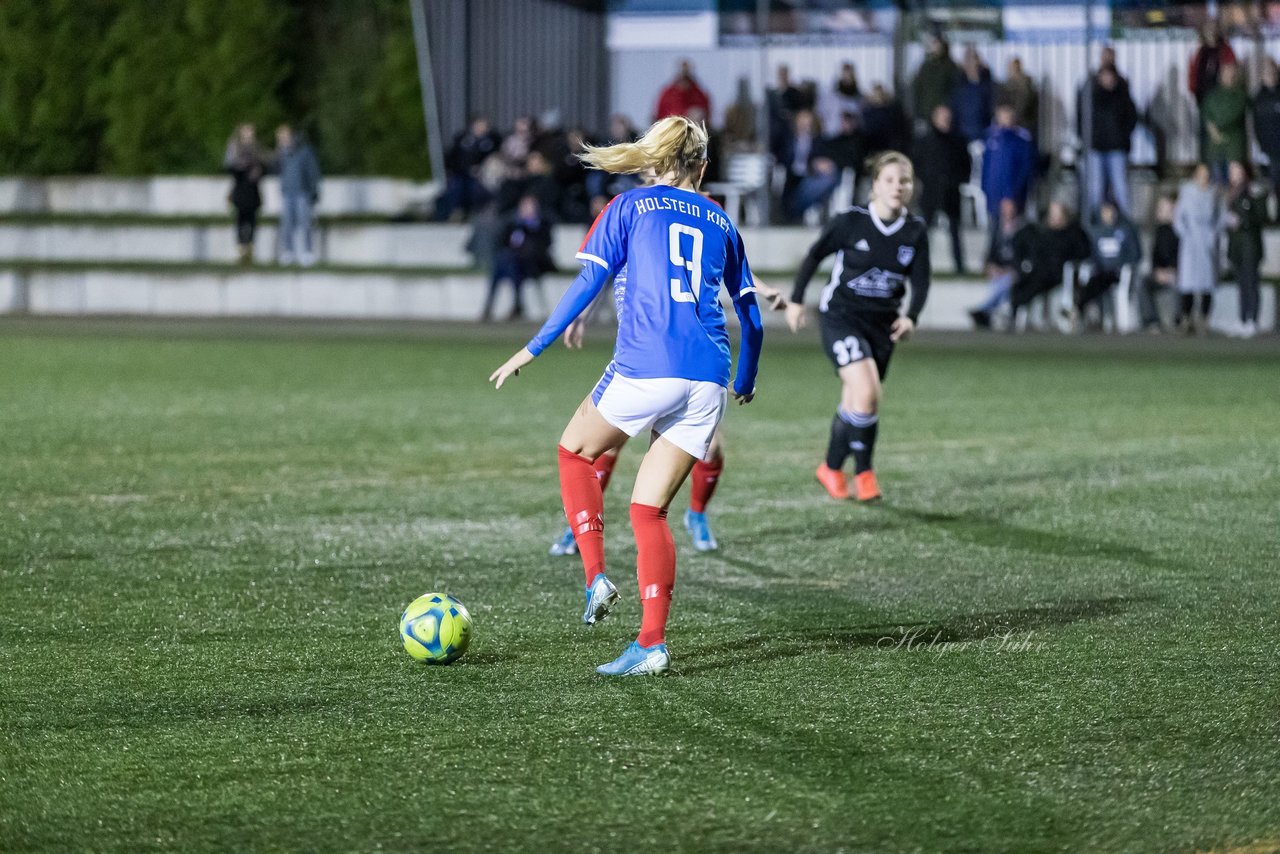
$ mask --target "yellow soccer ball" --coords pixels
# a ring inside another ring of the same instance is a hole
[[[470,641],[472,626],[471,616],[461,602],[448,594],[428,593],[414,600],[403,613],[400,622],[400,633],[405,650],[413,659],[432,664],[448,664],[464,655]]]

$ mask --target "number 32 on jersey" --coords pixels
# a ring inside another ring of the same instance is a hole
[[[672,299],[678,302],[698,303],[702,281],[703,234],[698,228],[680,223],[672,223],[669,228],[669,259],[671,264],[688,272],[689,291],[684,289],[684,276],[673,276],[670,280],[670,290]],[[691,238],[691,242],[681,240],[682,234]],[[684,251],[686,245],[689,249],[688,255]]]

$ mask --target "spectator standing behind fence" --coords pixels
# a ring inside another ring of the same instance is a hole
[[[1082,314],[1088,306],[1112,290],[1119,283],[1124,266],[1137,264],[1142,258],[1141,242],[1136,229],[1112,201],[1102,201],[1096,220],[1087,229],[1090,243],[1090,277],[1074,295],[1073,306],[1068,315],[1073,330],[1077,327]]]
[[[699,84],[694,76],[691,62],[683,58],[679,63],[676,78],[663,89],[658,98],[654,116],[655,121],[671,116],[687,116],[690,110],[696,107],[701,109],[705,115],[710,115],[711,109],[709,97]]]
[[[955,128],[966,141],[981,140],[991,124],[994,87],[990,70],[983,62],[975,47],[969,44],[966,48],[960,77],[953,90],[950,101]]]
[[[489,201],[491,195],[480,180],[481,165],[499,149],[502,141],[485,116],[474,116],[470,121],[467,128],[456,135],[445,158],[446,187],[436,204],[436,220],[448,220],[458,214],[469,216]]]
[[[1026,225],[1015,202],[1007,198],[1001,200],[999,206],[999,222],[992,239],[986,261],[985,271],[989,281],[988,297],[981,305],[968,311],[977,329],[990,329],[992,325],[992,316],[1010,297],[1013,285],[1018,274],[1019,260],[1019,242],[1028,247],[1035,237],[1035,227]],[[1019,237],[1023,230],[1031,229],[1024,237]]]
[[[277,146],[274,159],[274,170],[279,176],[282,205],[279,236],[281,264],[299,263],[303,266],[311,266],[317,260],[313,248],[313,219],[314,207],[319,201],[321,175],[314,151],[306,141],[297,136],[289,125],[281,125],[276,132]]]
[[[961,76],[960,70],[951,57],[949,44],[939,35],[931,33],[924,38],[926,55],[912,82],[912,109],[922,129],[937,106],[950,104],[952,94]]]
[[[1063,284],[1066,264],[1082,261],[1091,254],[1088,237],[1062,202],[1052,202],[1049,206],[1045,222],[1024,228],[1015,238],[1015,249],[1018,260],[1018,274],[1011,293],[1011,310],[1010,331],[1017,331],[1018,315],[1031,301]]]
[[[988,132],[983,155],[981,187],[986,199],[986,205],[993,229],[998,219],[998,207],[1001,199],[1012,199],[1022,212],[1025,208],[1030,187],[1035,171],[1035,149],[1029,131],[1015,125],[1013,110],[1007,105],[1002,105],[995,110],[995,123]]]
[[[857,116],[861,111],[863,97],[857,80],[855,66],[851,63],[845,62],[841,67],[839,74],[830,88],[821,94],[818,104],[819,114],[825,128],[830,130],[839,126],[842,114],[851,113]]]
[[[1254,132],[1259,147],[1267,158],[1270,189],[1280,202],[1280,68],[1270,56],[1264,60],[1261,72],[1261,85],[1254,97],[1253,106]]]
[[[749,79],[741,76],[737,82],[735,99],[726,110],[722,130],[722,141],[726,155],[755,151],[757,137],[756,108],[751,96]],[[634,137],[625,141],[634,141]]]
[[[1163,330],[1156,301],[1157,294],[1162,290],[1177,287],[1177,272],[1179,249],[1179,240],[1173,225],[1176,197],[1162,196],[1157,203],[1156,216],[1157,223],[1153,243],[1150,273],[1144,277],[1138,292],[1138,303],[1142,329],[1155,334]]]
[[[1218,241],[1223,223],[1219,194],[1212,182],[1208,166],[1202,162],[1196,166],[1192,179],[1181,186],[1174,214],[1174,227],[1179,239],[1178,278],[1180,301],[1177,325],[1186,334],[1205,333],[1212,306],[1212,295],[1218,280]]]
[[[1006,81],[997,85],[994,96],[994,106],[1007,105],[1013,109],[1015,125],[1028,129],[1035,141],[1039,135],[1039,95],[1035,83],[1025,72],[1021,59],[1016,56],[1009,60]]]
[[[1226,185],[1228,164],[1233,161],[1244,161],[1246,157],[1249,98],[1244,86],[1239,66],[1233,62],[1222,66],[1218,84],[1207,93],[1201,105],[1201,117],[1205,135],[1205,159],[1208,163],[1213,181],[1221,185]]]
[[[1229,165],[1225,223],[1228,235],[1227,254],[1239,292],[1239,308],[1240,324],[1233,333],[1240,337],[1250,338],[1256,336],[1259,307],[1259,272],[1263,257],[1263,229],[1266,219],[1266,196],[1254,190],[1248,168],[1243,162],[1233,161]]]
[[[236,211],[236,234],[239,262],[246,265],[253,263],[253,249],[258,213],[262,204],[260,181],[266,170],[266,156],[258,144],[254,125],[245,123],[238,126],[229,140],[224,156],[224,168],[232,177],[232,186],[227,199]]]
[[[527,279],[535,279],[555,269],[550,253],[553,238],[551,224],[543,214],[538,199],[528,194],[520,199],[515,213],[500,231],[495,249],[493,270],[481,320],[486,322],[491,320],[497,292],[502,281],[510,281],[513,289],[513,307],[507,319],[516,320],[524,317],[522,286]]]
[[[911,140],[910,123],[901,104],[883,84],[875,83],[864,103],[862,117],[862,127],[868,155],[870,157],[887,150],[909,153]]]
[[[961,210],[960,186],[969,180],[972,166],[967,141],[953,128],[951,111],[946,105],[940,105],[934,109],[928,130],[917,139],[913,151],[918,177],[923,185],[920,194],[920,208],[927,228],[932,230],[939,212],[947,217],[953,258],[956,272],[962,275],[966,274],[960,228]]]
[[[1228,64],[1235,64],[1238,60],[1230,45],[1223,37],[1219,26],[1216,21],[1211,21],[1203,25],[1200,32],[1200,44],[1196,52],[1192,56],[1188,71],[1188,88],[1199,106],[1205,97],[1218,83],[1221,69]]]
[[[1105,199],[1112,200],[1127,219],[1131,214],[1127,174],[1132,135],[1137,123],[1137,112],[1128,88],[1114,67],[1103,66],[1094,74],[1090,83],[1091,106],[1089,136],[1087,201],[1088,212],[1093,215]],[[1077,115],[1083,117],[1083,101],[1078,107]]]

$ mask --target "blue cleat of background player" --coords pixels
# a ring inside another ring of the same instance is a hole
[[[684,523],[686,528],[692,536],[694,549],[703,552],[712,551],[718,549],[718,544],[710,529],[706,514],[697,512],[691,509],[687,509],[684,516]]]
[[[572,529],[566,526],[562,534],[551,546],[549,550],[550,555],[555,556],[578,555],[578,548],[573,533]]]
[[[664,643],[659,643],[645,648],[634,640],[619,657],[613,661],[595,668],[599,674],[609,676],[631,676],[662,675],[668,671],[670,663],[670,656]]]

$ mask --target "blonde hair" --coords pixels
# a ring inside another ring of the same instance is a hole
[[[900,152],[893,150],[887,150],[867,159],[865,164],[873,182],[878,178],[881,171],[889,165],[898,164],[909,170],[914,178],[914,165],[908,156]]]
[[[678,182],[696,176],[702,164],[707,158],[708,134],[704,126],[682,116],[673,116],[656,121],[638,141],[599,147],[584,145],[584,152],[577,156],[586,165],[612,173],[635,174],[652,168],[659,177],[674,173]]]

